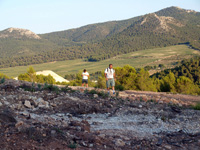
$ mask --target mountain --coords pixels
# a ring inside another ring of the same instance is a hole
[[[81,58],[85,58],[91,61],[97,61],[105,59],[124,53],[140,50],[182,44],[187,44],[196,49],[200,49],[200,13],[191,10],[187,10],[176,7],[168,7],[170,8],[163,9],[157,12],[148,14],[125,20],[119,21],[114,21],[102,23],[88,25],[80,28],[44,34],[35,35],[41,38],[30,38],[27,34],[23,34],[19,30],[15,30],[11,33],[7,30],[0,32],[0,43],[0,52],[4,54],[1,56],[0,67],[3,67],[19,65],[25,65],[45,62]]]
[[[105,58],[109,58],[121,53],[126,53],[138,50],[154,48],[155,47],[163,47],[173,45],[184,44],[188,44],[194,48],[200,49],[200,13],[198,12],[190,11],[182,9],[175,7],[172,7],[153,13],[142,16],[138,21],[136,21],[124,30],[123,31],[112,36],[106,38],[97,43],[94,44],[89,48],[97,51],[91,56],[91,60],[101,60]]]
[[[31,31],[26,29],[14,28],[9,28],[2,31],[0,31],[0,54],[1,52],[0,58],[7,58],[21,56],[28,56],[40,53],[46,51],[44,52],[58,48],[57,44],[52,43],[47,40],[43,39],[38,35]]]
[[[113,35],[122,31],[136,21],[142,17],[140,16],[138,17],[132,18],[127,20],[119,21],[113,21],[102,23],[93,24],[84,26],[76,29],[72,29],[64,31],[49,33],[45,34],[41,34],[40,36],[53,42],[60,40],[67,43],[67,42],[84,43],[93,41],[97,41]]]
[[[41,39],[40,36],[39,36],[33,32],[29,30],[25,29],[15,28],[9,28],[0,32],[0,38],[9,38],[9,37],[13,38],[17,38],[21,39],[22,38],[37,39]]]

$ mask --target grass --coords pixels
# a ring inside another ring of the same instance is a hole
[[[114,67],[122,67],[127,64],[128,64],[136,68],[143,67],[148,65],[155,66],[153,65],[163,64],[168,67],[172,67],[173,65],[172,64],[185,58],[191,58],[191,57],[199,55],[200,57],[200,52],[189,48],[185,45],[176,45],[178,46],[174,46],[159,48],[138,51],[127,54],[120,55],[110,59],[105,60],[98,62],[86,62],[82,59],[53,62],[34,65],[30,65],[37,71],[47,70],[51,70],[63,77],[67,74],[73,74],[77,73],[85,68],[86,68],[89,73],[95,72],[97,71],[101,71],[108,67],[108,64],[112,63]],[[22,73],[26,73],[29,66],[19,66],[17,67],[13,67],[0,69],[0,72],[10,77],[15,77]]]

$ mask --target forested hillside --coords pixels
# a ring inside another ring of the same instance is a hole
[[[87,42],[93,42],[98,41],[102,39],[113,35],[121,32],[132,24],[136,21],[140,19],[143,16],[139,16],[139,17],[132,18],[127,20],[117,21],[113,21],[102,23],[93,24],[89,25],[74,29],[67,30],[65,31],[55,32],[44,34],[40,34],[41,37],[45,39],[47,39],[55,43],[59,43],[59,45],[78,45],[83,44]]]
[[[181,76],[184,76],[188,78],[194,83],[200,87],[200,58],[198,57],[193,59],[187,60],[183,60],[180,65],[172,69],[167,69],[158,73],[154,74],[152,77],[161,79],[162,78],[170,73],[170,72],[174,74],[175,78],[177,78]]]
[[[31,39],[25,36],[22,38],[16,38],[8,37],[0,38],[0,52],[2,53],[0,63],[0,67],[6,67],[41,63],[55,61],[73,59],[82,58],[91,61],[98,61],[113,57],[114,56],[125,53],[158,47],[162,47],[181,44],[185,43],[196,49],[200,49],[200,13],[186,10],[175,7],[170,7],[157,12],[122,21],[116,21],[90,25],[75,29],[39,35],[40,39]]]

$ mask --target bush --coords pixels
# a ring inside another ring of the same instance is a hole
[[[72,89],[68,87],[68,85],[66,85],[66,86],[61,88],[61,91],[64,92],[71,92],[72,90]]]
[[[58,92],[61,90],[58,88],[58,87],[51,84],[50,85],[46,84],[45,83],[44,90],[46,90]]]
[[[120,85],[116,85],[115,88],[116,90],[123,91],[125,90],[124,86]]]
[[[4,79],[2,78],[6,79],[9,79],[9,77],[1,73],[0,74],[0,79]]]
[[[198,103],[192,107],[194,108],[192,109],[199,110],[200,110],[200,103]]]
[[[70,143],[68,146],[68,148],[75,149],[77,148],[77,144],[75,143]]]
[[[109,96],[107,92],[101,91],[102,92],[98,92],[98,96],[99,96],[103,98],[107,98]]]
[[[87,93],[91,94],[97,94],[99,93],[95,90],[92,90]]]
[[[0,80],[0,84],[3,84],[5,82],[5,78],[3,78]]]

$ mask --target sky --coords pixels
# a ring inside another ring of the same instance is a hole
[[[104,22],[108,21],[121,20],[127,19],[146,14],[155,12],[167,7],[176,6],[185,9],[189,9],[194,10],[200,12],[200,0],[0,0],[0,16],[1,20],[0,27],[0,31],[11,27],[18,28],[28,29],[38,34],[65,30],[79,27],[90,24]]]

